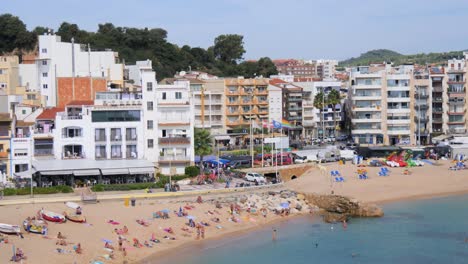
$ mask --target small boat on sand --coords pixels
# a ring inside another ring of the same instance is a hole
[[[41,234],[42,234],[43,230],[43,225],[44,227],[45,222],[41,220],[30,220],[28,221],[27,219],[23,221],[23,226],[26,231],[30,233]],[[30,222],[30,226],[28,229],[28,222]]]
[[[19,226],[17,225],[12,225],[8,224],[0,223],[0,233],[9,234],[16,234],[21,233],[21,230]]]
[[[85,223],[86,221],[86,217],[82,215],[78,215],[74,213],[68,212],[64,212],[64,214],[65,218],[73,222],[80,223]]]
[[[40,211],[42,218],[48,221],[53,222],[62,223],[66,222],[66,220],[65,216],[50,211],[42,210]]]

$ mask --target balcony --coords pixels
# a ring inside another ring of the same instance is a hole
[[[449,128],[449,131],[447,132],[454,134],[462,134],[466,133],[466,129],[461,127],[456,127],[454,128]]]
[[[435,113],[437,113],[442,114],[443,112],[443,108],[439,108],[435,107],[437,108],[432,108],[432,112]]]
[[[451,68],[447,70],[447,73],[465,73],[465,70],[463,69],[457,69]]]
[[[466,108],[465,110],[459,109],[451,109],[449,110],[448,110],[447,114],[450,115],[464,115],[466,112]]]
[[[61,118],[61,120],[82,120],[82,116],[80,115],[67,115],[63,113],[59,113],[59,115]]]
[[[308,127],[312,127],[317,125],[317,122],[310,120],[304,120],[303,122],[303,126]]]
[[[351,122],[354,123],[381,123],[382,121],[382,120],[380,116],[374,116],[369,118],[363,117],[357,117],[352,119]]]
[[[162,119],[158,120],[159,127],[160,126],[185,126],[190,125],[190,119],[186,118],[182,118],[180,119]],[[208,115],[205,115],[205,119],[206,117]]]
[[[443,87],[439,86],[435,86],[437,87],[433,87],[432,92],[435,93],[442,93],[443,91]]]
[[[465,80],[461,79],[449,79],[447,82],[447,84],[465,84]]]
[[[122,142],[122,136],[117,134],[111,134],[111,142]]]
[[[421,110],[426,110],[430,107],[426,104],[418,104],[420,105],[416,105],[415,104],[414,109],[418,111]]]
[[[429,121],[428,117],[424,117],[416,116],[415,115],[414,120],[417,124],[417,122],[425,123]]]
[[[381,111],[381,107],[379,106],[354,106],[353,105],[352,110],[356,112],[363,111]]]
[[[235,89],[231,89],[227,88],[226,90],[225,88],[225,93],[227,96],[232,95],[239,95],[240,93],[238,89],[237,88]]]
[[[123,152],[112,152],[111,150],[111,159],[121,159],[123,158],[122,153]]]
[[[66,153],[62,153],[62,158],[65,159],[85,159],[85,153],[83,152],[78,152],[74,153],[64,152]]]
[[[191,160],[190,156],[184,155],[178,155],[164,154],[164,156],[160,156],[159,158],[159,162],[167,162],[180,161],[187,162]]]
[[[167,137],[163,138],[159,138],[159,144],[162,145],[179,145],[190,144],[190,138],[188,137]]]
[[[302,116],[290,116],[286,119],[294,121],[298,121],[302,120]]]
[[[288,110],[289,111],[298,111],[302,110],[302,107],[294,106],[293,107],[289,107]]]
[[[239,105],[240,100],[226,100],[226,104],[229,105]]]
[[[416,99],[426,99],[430,96],[428,94],[424,93],[416,93],[415,96]]]
[[[294,97],[291,97],[287,98],[287,101],[292,102],[302,102],[303,99],[301,98]]]
[[[126,135],[126,142],[136,142],[138,139],[137,135]]]
[[[255,90],[254,94],[257,95],[268,95],[268,91],[266,90]]]
[[[441,118],[433,118],[432,121],[432,123],[442,123],[443,121],[443,119]]]
[[[465,123],[466,122],[462,119],[460,120],[456,120],[448,121],[447,124],[450,125],[464,125]]]
[[[135,151],[131,151],[127,150],[126,153],[126,159],[137,159],[138,157],[138,153]]]
[[[54,155],[53,150],[52,148],[48,149],[37,149],[37,148],[35,145],[34,156],[52,156]]]
[[[443,100],[443,98],[441,97],[432,97],[432,101],[435,102],[442,102]]]
[[[2,129],[0,131],[0,137],[8,137],[12,136],[10,134],[10,130]]]
[[[164,107],[181,106],[190,106],[190,103],[189,98],[182,98],[178,99],[172,98],[170,99],[159,99],[157,100],[158,106]]]

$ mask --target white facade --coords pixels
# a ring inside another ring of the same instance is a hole
[[[19,64],[19,85],[27,88],[26,89],[26,90],[35,91],[40,91],[40,79],[38,71],[38,65],[36,61],[36,64]]]
[[[60,36],[54,35],[41,35],[39,38],[39,58],[36,63],[38,66],[38,82],[43,96],[46,96],[46,106],[55,106],[57,102],[56,93],[56,77],[79,77],[88,76],[106,78],[109,80],[123,80],[123,64],[116,64],[117,53],[112,51],[94,51],[88,52],[86,45],[61,42]]]
[[[92,160],[109,159],[140,159],[144,158],[143,136],[143,128],[141,120],[142,111],[140,106],[132,106],[104,105],[102,106],[68,106],[65,112],[58,113],[55,120],[55,128],[53,132],[54,142],[54,156],[56,160],[67,159],[88,159]],[[118,119],[111,116],[129,120],[130,121],[114,121]]]
[[[338,61],[336,60],[331,60],[319,59],[321,60],[317,60],[317,66],[322,66],[323,76],[324,79],[328,79],[333,78],[335,73],[335,69],[338,64]]]
[[[158,162],[162,174],[183,174],[185,167],[189,165],[194,159],[194,118],[193,114],[194,110],[193,104],[190,95],[190,86],[188,81],[175,81],[174,85],[158,85],[156,90],[157,110],[157,125],[158,147],[159,155]]]
[[[19,177],[31,177],[30,167],[31,168],[32,142],[32,138],[22,137],[24,138],[12,138],[10,142],[11,156],[11,169],[13,173],[12,175]]]
[[[269,110],[268,108],[269,118],[268,120],[270,125],[271,124],[273,120],[280,122],[282,121],[282,89],[276,86],[269,84],[267,89],[268,91],[268,99],[269,105],[268,103]]]

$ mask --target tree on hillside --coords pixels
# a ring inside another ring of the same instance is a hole
[[[335,109],[337,105],[341,103],[341,99],[339,91],[332,89],[328,95],[326,101],[327,104],[331,104],[333,108],[333,120],[334,122],[333,135],[336,136],[336,128],[337,126],[335,114]]]
[[[275,65],[269,57],[261,57],[257,62],[257,66],[258,70],[257,71],[257,75],[259,76],[270,77],[268,76],[279,74]]]
[[[243,38],[243,36],[235,34],[229,34],[225,35],[221,35],[217,37],[214,41],[214,54],[216,58],[222,62],[229,64],[235,64],[244,57],[242,57],[245,52]]]
[[[211,154],[212,152],[212,137],[209,130],[203,129],[197,129],[196,127],[194,134],[194,143],[195,155],[201,156],[200,157],[200,171],[202,175],[203,173],[203,157]]]
[[[15,49],[22,50],[31,50],[34,48],[36,41],[34,35],[26,29],[26,25],[17,17],[10,14],[4,14],[0,16],[0,54],[14,51]]]
[[[314,98],[313,105],[315,108],[319,109],[320,113],[320,122],[322,125],[323,113],[323,109],[326,103],[325,101],[324,94],[323,92],[320,92],[316,94]],[[324,137],[324,132],[323,125],[321,130],[322,132],[322,140]]]
[[[65,42],[71,42],[71,39],[74,38],[74,42],[77,43],[85,44],[89,43],[91,39],[90,38],[91,34],[88,32],[84,30],[80,30],[77,24],[72,24],[65,22],[63,22],[60,26],[56,33],[57,35],[61,36],[61,40]]]

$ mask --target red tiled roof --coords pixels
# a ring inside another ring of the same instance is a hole
[[[94,105],[94,101],[92,100],[75,100],[70,102],[66,105],[69,106],[77,106],[90,105]]]
[[[60,112],[64,111],[64,108],[52,107],[54,108],[48,108],[43,110],[43,112],[35,119],[42,120],[55,120],[56,115],[59,111]]]
[[[271,79],[269,82],[269,84],[274,85],[282,83],[288,83],[280,79],[278,79],[274,78],[276,79]]]

